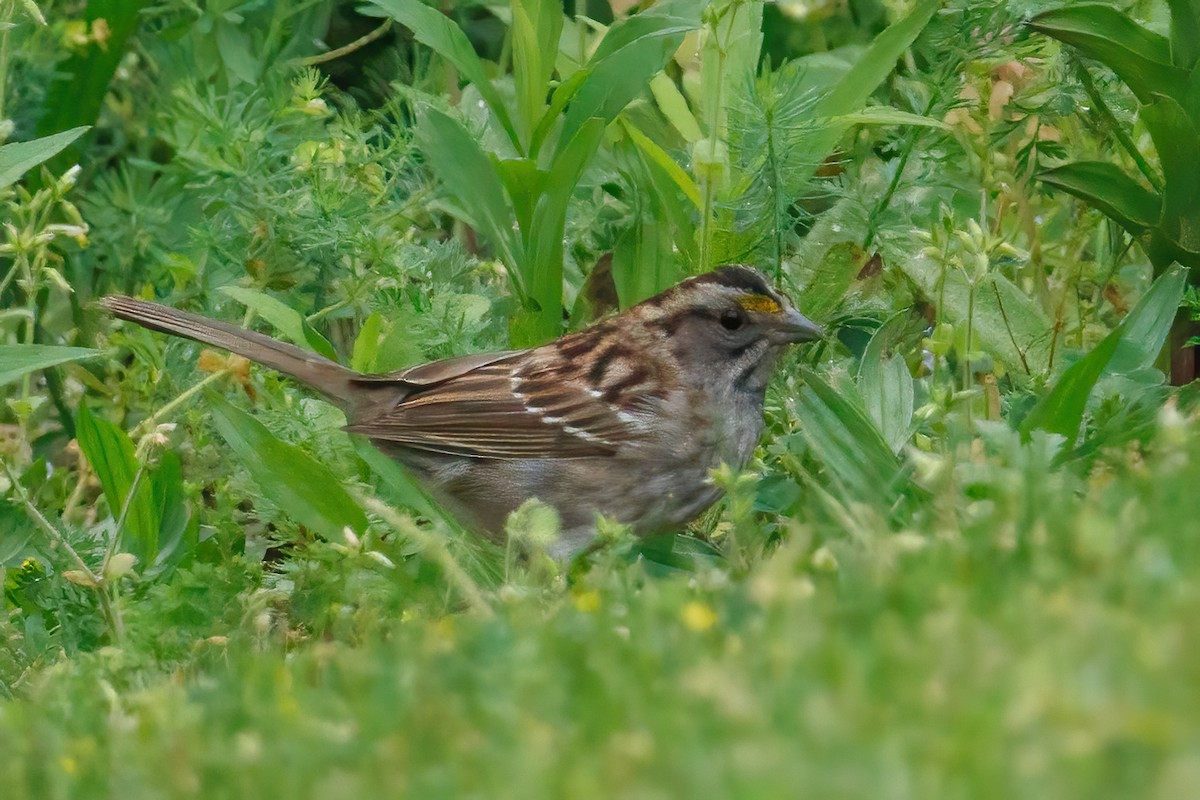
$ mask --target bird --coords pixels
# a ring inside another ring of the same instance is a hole
[[[228,323],[132,297],[112,295],[98,301],[112,315],[147,328],[224,349],[289,376],[315,390],[344,411],[349,432],[366,436],[376,447],[402,464],[447,511],[487,538],[503,543],[508,515],[533,497],[558,513],[561,534],[548,553],[567,560],[595,542],[599,515],[629,526],[639,535],[679,530],[720,498],[709,472],[722,464],[741,469],[751,458],[762,434],[765,392],[783,351],[791,345],[823,339],[825,330],[799,312],[791,300],[751,266],[729,265],[692,277],[587,328],[530,349],[475,354],[434,361],[389,374],[362,374],[313,352]]]

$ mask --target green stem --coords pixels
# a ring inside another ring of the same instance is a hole
[[[103,577],[93,572],[61,533],[33,504],[25,489],[7,463],[0,462],[19,500],[34,523],[46,533],[53,543],[70,557],[79,571],[87,577],[99,601],[103,615],[115,639],[119,640],[123,638],[124,632],[123,622],[119,611],[108,594]]]
[[[209,385],[229,375],[231,371],[226,368],[213,373],[206,377],[183,392],[174,399],[163,406],[152,415],[141,422],[130,433],[131,437],[135,438],[146,433],[156,425],[160,419],[170,414],[189,400]]]

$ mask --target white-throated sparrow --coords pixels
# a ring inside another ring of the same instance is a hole
[[[472,355],[424,364],[390,375],[363,375],[301,348],[222,322],[129,297],[109,296],[100,303],[114,315],[150,328],[226,349],[289,375],[321,392],[346,412],[348,431],[367,435],[375,445],[407,466],[451,511],[493,538],[502,536],[507,514],[533,496],[558,510],[563,534],[554,554],[561,556],[578,551],[594,538],[597,513],[632,526],[639,534],[676,528],[708,508],[721,494],[709,478],[709,470],[723,462],[740,467],[750,458],[762,432],[764,392],[780,353],[789,344],[814,340],[824,334],[753,268],[728,266],[687,280],[587,329],[528,350]]]

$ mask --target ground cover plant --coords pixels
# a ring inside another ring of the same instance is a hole
[[[1192,510],[1200,469],[1195,390],[1187,383],[1197,247],[1200,5],[1193,0],[1077,3],[947,0],[556,2],[53,2],[9,2],[0,36],[0,397],[0,783],[5,797],[506,796],[1190,797],[1200,776],[1200,522]],[[439,511],[391,460],[343,432],[341,413],[285,380],[229,355],[111,321],[93,305],[104,293],[127,293],[237,321],[372,373],[433,359],[544,342],[705,269],[735,261],[759,267],[832,334],[790,355],[767,394],[767,434],[748,468],[713,472],[727,497],[688,529],[645,540],[603,523],[601,545],[567,564],[548,559],[555,519],[533,503],[508,520],[509,546],[486,545]]]

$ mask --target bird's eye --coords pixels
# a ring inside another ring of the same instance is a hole
[[[746,323],[746,314],[740,309],[735,309],[731,308],[724,311],[720,318],[721,325],[726,329],[732,331],[739,329]]]

